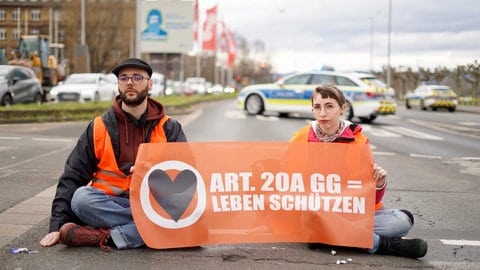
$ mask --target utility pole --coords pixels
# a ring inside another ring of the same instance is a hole
[[[86,29],[85,24],[86,26],[85,5],[85,0],[81,0],[81,42],[80,44],[74,44],[74,54],[75,72],[91,72],[90,65],[90,57],[88,48],[88,44],[86,44]]]
[[[370,18],[371,27],[370,32],[370,72],[374,73],[373,72],[373,55],[374,39],[373,37],[374,33],[374,20],[372,16]]]
[[[387,59],[388,66],[387,69],[387,84],[390,88],[391,86],[391,64],[390,60],[391,52],[391,20],[392,4],[392,0],[389,0],[388,19],[388,40]]]

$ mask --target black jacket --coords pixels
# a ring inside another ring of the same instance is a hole
[[[68,222],[73,222],[81,225],[82,223],[71,210],[71,199],[76,189],[89,183],[97,169],[97,164],[99,161],[95,156],[93,138],[93,121],[88,124],[84,132],[80,136],[76,145],[66,161],[64,171],[59,180],[54,200],[53,201],[50,221],[49,232],[58,231],[62,225]],[[103,114],[102,117],[112,140],[112,145],[114,148],[116,160],[119,160],[119,134],[118,127],[119,113],[118,106],[120,101],[117,99],[116,104]],[[180,123],[174,119],[170,118],[165,123],[163,127],[168,142],[186,142],[187,140]],[[143,124],[145,131],[145,142],[148,142],[153,128],[163,116],[163,106],[154,100],[149,98],[149,106],[154,106],[161,111],[161,118],[149,116]],[[124,116],[119,118],[127,118]]]

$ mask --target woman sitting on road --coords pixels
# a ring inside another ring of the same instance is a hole
[[[341,117],[347,107],[345,95],[336,87],[331,85],[323,85],[317,87],[312,95],[312,110],[316,120],[296,132],[290,141],[295,142],[348,143],[369,143],[367,138],[362,132],[362,127],[347,120],[342,120]],[[414,217],[408,210],[400,209],[385,209],[381,201],[384,195],[387,184],[387,172],[381,167],[374,163],[373,169],[374,173],[373,177],[376,182],[376,195],[374,233],[374,243],[372,248],[367,250],[370,254],[383,254],[414,258],[420,258],[426,255],[427,251],[427,242],[421,239],[403,239],[407,234],[414,224]]]

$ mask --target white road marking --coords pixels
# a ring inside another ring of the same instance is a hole
[[[258,120],[269,121],[279,121],[279,117],[273,116],[272,116],[257,115],[254,117]]]
[[[68,147],[64,147],[60,149],[54,151],[48,152],[44,154],[36,156],[32,158],[21,161],[17,163],[12,164],[2,167],[0,167],[0,170],[3,170],[15,167],[22,164],[28,163],[34,160],[44,158],[44,157],[56,154],[70,149],[71,148],[69,145]]]
[[[247,118],[246,114],[242,111],[236,110],[228,110],[226,111],[225,112],[225,117],[228,119],[245,119]]]
[[[399,127],[385,126],[383,128],[403,135],[419,139],[434,140],[445,140],[441,137],[425,133],[408,128],[403,127]]]
[[[369,125],[362,125],[362,130],[372,136],[383,137],[397,138],[401,137],[401,135],[388,131],[377,128],[373,128]]]
[[[0,139],[11,140],[19,140],[22,138],[20,137],[0,137]]]
[[[442,159],[442,157],[440,156],[426,155],[418,154],[410,153],[409,156],[414,157],[424,158],[435,159]]]
[[[446,245],[451,245],[468,246],[480,246],[480,241],[472,240],[464,240],[462,239],[458,240],[444,239],[440,239],[441,242]]]
[[[58,139],[52,138],[32,138],[33,141],[39,141],[56,142],[72,142],[72,139],[62,139],[56,138]]]
[[[373,152],[373,155],[382,156],[392,156],[396,154],[392,152],[391,152]]]
[[[480,122],[468,122],[462,121],[457,123],[460,125],[467,126],[480,126]]]

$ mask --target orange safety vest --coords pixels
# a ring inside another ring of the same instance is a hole
[[[131,179],[131,175],[125,175],[119,168],[115,156],[110,136],[101,117],[100,116],[95,118],[94,123],[94,130],[93,134],[94,138],[94,147],[95,155],[99,161],[97,165],[97,171],[93,174],[92,186],[99,189],[103,190],[106,194],[111,195],[118,196],[128,191],[130,186]],[[150,142],[152,143],[159,143],[167,141],[163,126],[169,117],[165,115],[155,127],[152,131]]]
[[[311,125],[307,125],[297,131],[291,139],[290,142],[307,142],[308,140],[308,135],[310,131]],[[361,132],[360,132],[356,134],[355,135],[355,140],[350,143],[363,144],[368,143],[368,137],[366,136]],[[375,204],[375,210],[379,210],[383,207],[383,203],[381,201]]]

